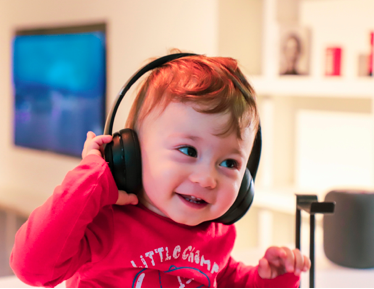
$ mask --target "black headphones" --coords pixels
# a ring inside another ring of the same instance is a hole
[[[127,128],[113,134],[112,142],[106,145],[105,150],[105,159],[108,163],[118,188],[127,192],[137,194],[142,188],[142,184],[141,151],[137,135],[135,131]],[[213,221],[229,225],[234,223],[244,216],[252,204],[254,197],[254,182],[257,172],[259,164],[262,144],[261,127],[259,127],[247,165],[238,195],[234,203],[225,214]],[[196,54],[188,53],[178,53],[169,55],[159,58],[144,66],[135,73],[122,88],[113,107],[107,118],[104,131],[104,135],[112,135],[113,124],[116,112],[125,94],[130,88],[143,74],[168,62],[182,57],[191,56],[196,56]]]

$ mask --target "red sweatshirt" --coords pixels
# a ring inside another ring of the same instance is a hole
[[[155,213],[140,205],[114,206],[118,196],[118,191],[110,170],[105,161],[97,156],[89,155],[73,170],[67,174],[62,184],[56,188],[52,196],[41,206],[34,210],[27,221],[16,234],[15,244],[10,259],[11,266],[17,276],[25,283],[36,286],[54,287],[68,278],[67,287],[255,287],[297,287],[300,278],[291,273],[285,274],[274,279],[263,279],[258,276],[257,267],[246,266],[230,257],[236,234],[234,226],[208,222],[195,226],[182,225]]]

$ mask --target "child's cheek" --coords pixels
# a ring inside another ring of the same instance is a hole
[[[160,156],[152,159],[145,165],[143,176],[143,181],[149,183],[153,186],[159,188],[161,187],[165,189],[171,183],[177,181],[184,172],[183,166],[180,165],[175,161],[171,159]]]
[[[167,163],[163,169],[162,170],[162,174],[160,178],[162,178],[165,186],[171,187],[173,188],[168,188],[174,190],[182,184],[188,177],[188,171],[185,167],[181,166],[176,166],[171,163]]]

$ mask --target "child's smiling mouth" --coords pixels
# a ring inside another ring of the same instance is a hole
[[[209,204],[204,200],[191,195],[187,195],[176,193],[183,202],[188,205],[193,207],[194,208],[202,208]]]

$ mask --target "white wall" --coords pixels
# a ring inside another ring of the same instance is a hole
[[[218,55],[223,56],[232,57],[238,60],[244,73],[254,75],[261,74],[261,59],[262,49],[261,45],[262,39],[262,18],[263,0],[218,0]]]
[[[13,101],[11,81],[11,45],[13,34],[16,29],[37,27],[92,23],[105,21],[107,25],[108,68],[107,103],[108,111],[118,92],[126,80],[150,57],[165,55],[169,49],[175,47],[180,49],[213,56],[217,54],[217,2],[213,0],[200,1],[196,0],[182,0],[178,1],[168,0],[157,1],[149,0],[136,1],[124,0],[53,0],[49,1],[43,0],[24,1],[20,0],[0,0],[0,7],[0,121],[1,140],[0,145],[0,197],[19,192],[26,192],[37,200],[35,204],[41,202],[51,194],[55,186],[59,184],[67,172],[79,163],[79,159],[17,147],[13,146],[13,134],[12,130],[13,114]],[[124,115],[118,117],[118,126],[122,127],[125,121],[130,100],[129,96],[124,102]]]

